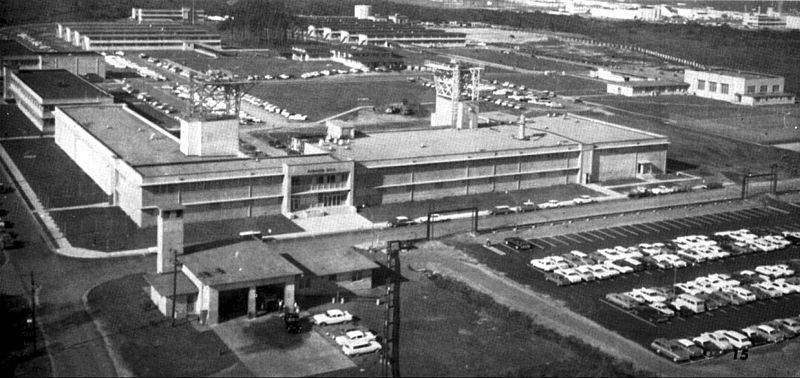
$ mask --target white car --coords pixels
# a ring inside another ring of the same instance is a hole
[[[556,200],[550,200],[547,202],[539,204],[539,208],[542,209],[557,208],[561,206],[561,202],[560,202]]]
[[[776,287],[771,284],[771,282],[766,281],[758,283],[752,285],[752,287],[760,289],[766,293],[772,298],[780,297],[784,295],[782,291]]]
[[[565,269],[558,269],[554,270],[554,273],[559,274],[566,278],[569,282],[573,284],[575,283],[579,283],[583,281],[583,277],[577,270],[570,268]]]
[[[669,306],[662,302],[653,302],[655,303],[650,303],[649,306],[655,309],[665,315],[670,317],[675,316],[675,314],[674,310],[670,309]]]
[[[357,329],[352,329],[345,332],[346,334],[335,337],[335,341],[338,345],[342,346],[346,344],[358,343],[362,343],[365,341],[369,341],[376,340],[376,335],[369,331],[364,331]]]
[[[786,282],[785,278],[781,278],[773,281],[773,283],[778,284],[785,285],[785,286],[790,288],[796,292],[800,292],[800,285],[794,283]]]
[[[751,302],[756,300],[757,299],[755,295],[753,293],[746,289],[741,287],[735,287],[724,290],[728,292],[736,295],[747,302]]]
[[[342,350],[345,355],[349,356],[353,356],[370,353],[376,352],[382,349],[381,344],[373,340],[354,343],[342,345]]]
[[[591,272],[599,279],[607,279],[612,278],[617,275],[619,275],[620,272],[609,269],[602,264],[596,264],[591,266],[590,265]]]
[[[635,293],[638,296],[644,299],[648,303],[660,302],[664,302],[668,299],[662,295],[654,290],[642,287],[637,289],[632,290],[631,293]]]
[[[796,286],[792,285],[789,284],[784,281],[782,281],[776,280],[769,283],[780,292],[785,295],[791,294],[795,292],[797,292]]]
[[[313,315],[312,320],[314,324],[318,325],[323,326],[348,322],[353,320],[352,316],[349,312],[336,309],[332,309],[320,314]]]
[[[618,271],[622,274],[632,273],[634,271],[631,267],[619,264],[615,264],[614,261],[607,261],[603,263],[605,264],[607,268]]]
[[[724,331],[716,331],[714,332],[709,332],[703,333],[699,336],[694,338],[693,341],[697,344],[701,345],[705,342],[710,342],[714,344],[719,348],[726,351],[732,349],[733,347],[728,340],[728,338],[724,335]]]
[[[534,259],[529,262],[534,267],[542,270],[548,272],[558,269],[565,269],[569,267],[569,266],[563,257],[559,256],[548,256],[541,259]]]

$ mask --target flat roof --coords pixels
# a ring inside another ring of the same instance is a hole
[[[55,69],[53,70],[38,70],[20,71],[15,74],[19,79],[45,100],[62,100],[92,98],[110,97],[111,96],[78,76],[64,69]]]
[[[23,55],[36,55],[37,53],[28,48],[22,44],[15,40],[0,40],[0,57],[14,56]]]
[[[680,82],[664,80],[644,80],[642,81],[613,82],[608,82],[608,84],[621,86],[624,87],[631,87],[635,88],[644,87],[684,87],[688,88],[689,84],[684,82]]]
[[[150,273],[144,274],[144,279],[160,294],[167,297],[173,297],[173,279],[175,284],[174,290],[175,296],[191,294],[196,294],[199,292],[196,286],[192,282],[184,273],[179,271],[177,277],[173,277],[173,272],[161,273]]]
[[[305,268],[311,273],[320,277],[336,274],[367,270],[378,268],[378,264],[366,257],[350,249],[343,250],[331,249],[322,251],[307,249],[299,249],[288,252],[287,255]]]
[[[224,284],[239,283],[258,280],[280,278],[303,274],[302,270],[293,265],[279,254],[269,249],[268,245],[257,241],[248,241],[211,249],[196,253],[181,255],[179,259],[192,273],[206,285],[215,286]]]
[[[515,139],[520,127],[515,124],[460,130],[445,128],[374,133],[352,140],[347,147],[338,146],[332,155],[344,160],[353,160],[361,162],[380,160],[409,160],[419,162],[430,158],[457,155],[488,154],[499,157],[498,152],[505,152],[509,155],[519,151],[541,148],[554,148],[553,152],[568,151],[579,143],[586,144],[595,144],[629,142],[647,140],[663,140],[666,144],[666,137],[659,135],[570,114],[567,118],[545,116],[527,119],[525,129],[528,140]]]
[[[745,71],[735,70],[723,68],[713,68],[706,70],[693,70],[691,71],[710,73],[729,76],[738,77],[748,79],[780,78],[781,76],[763,73],[754,72],[750,71]],[[687,69],[688,72],[690,69]]]
[[[282,172],[283,163],[293,164],[338,162],[328,155],[314,155],[283,157],[270,157],[258,159],[239,157],[210,157],[186,156],[180,150],[179,142],[161,133],[155,125],[137,116],[123,104],[107,104],[60,107],[59,109],[81,126],[129,165],[146,177],[157,177],[183,175],[201,175],[205,178],[222,178],[230,175],[231,171],[241,171],[244,176],[271,170],[277,173]]]

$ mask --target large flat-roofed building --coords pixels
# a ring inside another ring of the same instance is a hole
[[[187,25],[167,23],[161,24],[140,24],[128,22],[97,22],[95,23],[58,23],[57,28],[57,36],[85,50],[96,51],[123,50],[167,50],[184,49],[193,44],[202,44],[214,47],[221,47],[221,35]]]
[[[607,93],[631,97],[646,96],[669,95],[677,95],[686,94],[690,84],[681,82],[662,80],[640,80],[638,81],[612,82],[607,82]]]
[[[183,22],[193,22],[200,23],[205,21],[205,11],[201,9],[194,10],[190,7],[183,7],[179,9],[154,9],[132,8],[131,19],[135,20],[139,23],[146,23],[170,21]]]
[[[56,142],[134,222],[143,227],[156,224],[159,207],[178,204],[185,210],[185,222],[241,218],[280,214],[290,217],[305,217],[354,211],[354,205],[372,205],[526,189],[565,184],[599,182],[665,172],[668,140],[663,136],[574,115],[559,117],[538,117],[518,125],[502,125],[470,129],[437,128],[371,133],[342,143],[305,143],[302,154],[251,159],[228,146],[219,139],[238,141],[238,124],[235,119],[184,121],[178,138],[144,119],[123,105],[97,105],[56,108]]]
[[[5,70],[35,70],[58,69],[65,69],[77,75],[83,75],[92,74],[105,78],[106,67],[103,56],[97,53],[84,51],[54,52],[33,51],[18,42],[14,40],[0,40],[0,66]],[[5,78],[5,72],[2,77]]]
[[[702,97],[729,102],[734,104],[751,105],[791,104],[795,102],[795,94],[785,93],[785,79],[780,76],[752,72],[723,69],[701,70],[686,69],[684,73],[684,80],[689,86],[689,93]]]
[[[156,221],[158,208],[166,204],[182,204],[187,222],[253,217],[272,214],[305,216],[307,211],[321,209],[330,211],[349,210],[352,206],[352,197],[354,162],[340,161],[328,155],[273,157],[253,159],[231,152],[220,139],[231,139],[238,147],[238,121],[234,118],[229,120],[181,122],[181,138],[171,135],[122,104],[56,108],[55,141],[130,218],[140,226],[153,226]]]
[[[373,45],[386,46],[393,44],[456,46],[466,46],[466,34],[448,32],[438,29],[430,29],[418,25],[402,24],[349,17],[326,17],[308,16],[303,19],[308,25],[306,34],[308,38],[348,44],[363,45]]]
[[[640,174],[661,173],[665,171],[668,140],[663,136],[578,116],[571,115],[564,117],[539,117],[530,120],[523,125],[504,125],[465,130],[437,129],[376,133],[352,140],[345,148],[336,148],[331,154],[338,159],[356,161],[355,195],[357,204],[373,205],[493,192],[500,192],[574,183],[585,183],[635,177]]]
[[[113,104],[113,97],[80,77],[66,70],[58,69],[56,70],[22,70],[17,72],[9,71],[4,85],[7,89],[3,95],[8,99],[14,99],[20,109],[40,131],[47,132],[53,131],[55,123],[53,112],[56,106],[92,104]]]

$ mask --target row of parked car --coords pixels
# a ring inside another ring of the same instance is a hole
[[[605,298],[608,302],[641,316],[652,322],[664,322],[677,315],[692,315],[714,310],[731,305],[737,306],[760,300],[769,299],[800,292],[800,277],[793,276],[796,272],[784,263],[770,266],[760,266],[755,269],[769,268],[772,275],[768,276],[749,270],[744,270],[733,275],[716,273],[696,278],[693,280],[674,284],[673,288],[663,287],[638,288],[627,292],[607,294]],[[800,267],[800,259],[790,261],[793,266]]]
[[[692,235],[682,236],[665,243],[642,243],[636,246],[627,247],[619,246],[601,249],[589,254],[578,251],[573,251],[560,255],[553,255],[529,261],[531,266],[546,272],[545,279],[560,286],[611,278],[618,275],[651,269],[673,269],[743,254],[774,251],[786,248],[794,243],[800,245],[800,232],[792,231],[784,231],[781,235],[764,231],[764,235],[759,236],[746,229],[718,232],[711,238],[704,235]],[[525,244],[515,238],[511,240],[507,239],[507,244],[512,245],[517,249],[528,248],[530,243]]]
[[[122,56],[117,55],[105,54],[104,58],[105,62],[119,69],[126,69],[126,68],[135,70],[139,76],[152,78],[157,81],[166,81],[167,78],[148,67],[143,66],[128,59]]]
[[[491,215],[504,215],[508,214],[532,211],[539,209],[548,209],[572,206],[597,202],[597,198],[587,195],[582,195],[571,200],[560,201],[558,200],[550,200],[546,202],[538,203],[538,204],[529,199],[518,206],[503,205],[495,206],[491,211]]]
[[[334,342],[341,348],[343,353],[348,356],[353,356],[380,351],[382,347],[375,332],[358,328],[348,328],[341,334],[334,337]],[[331,309],[322,313],[313,315],[312,320],[313,324],[320,326],[325,326],[352,322],[355,318],[349,312],[338,309]]]
[[[800,332],[800,316],[795,317],[775,319],[764,323],[751,325],[740,330],[719,330],[711,332],[705,332],[691,339],[687,338],[670,339],[660,338],[653,341],[650,346],[655,352],[675,362],[683,362],[698,358],[718,356],[737,349],[743,353],[741,358],[747,358],[746,351],[751,348],[769,343],[778,343],[796,337]]]
[[[286,109],[281,108],[265,100],[259,98],[255,96],[248,94],[243,95],[243,100],[253,105],[274,113],[281,115],[290,120],[294,120],[303,121],[307,120],[308,116],[303,114],[295,113],[291,112]]]

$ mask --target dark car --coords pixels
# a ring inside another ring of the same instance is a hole
[[[755,295],[757,300],[761,300],[770,299],[771,295],[762,289],[757,286],[747,285],[743,287],[750,291]]]
[[[777,320],[774,320],[766,323],[764,323],[774,328],[780,332],[785,335],[785,339],[790,339],[798,336],[798,332],[794,329],[786,324]]]
[[[669,316],[660,311],[649,306],[643,305],[645,306],[637,306],[632,312],[642,318],[654,323],[661,323],[669,321]]]
[[[681,339],[670,340],[675,343],[684,349],[688,352],[691,358],[699,358],[703,357],[703,349],[695,344],[689,339],[685,338]]]
[[[399,227],[412,225],[416,223],[415,221],[408,218],[409,217],[402,216],[398,216],[393,219],[389,221],[390,228],[391,227]]]
[[[300,317],[298,313],[292,312],[288,312],[284,314],[284,321],[286,329],[288,333],[298,333],[302,332],[302,322]]]
[[[528,250],[533,249],[533,245],[526,240],[518,237],[510,237],[504,239],[504,244],[517,250]]]
[[[573,283],[568,279],[561,274],[553,273],[548,273],[546,274],[545,275],[545,280],[554,282],[557,286],[565,286],[570,285]]]
[[[691,356],[690,352],[681,346],[675,341],[662,338],[658,338],[651,343],[651,348],[658,354],[662,355],[667,358],[672,360],[674,362],[688,361]]]
[[[697,345],[704,349],[704,355],[708,357],[712,357],[719,356],[725,353],[726,351],[722,349],[711,341],[706,341],[701,344]]]

